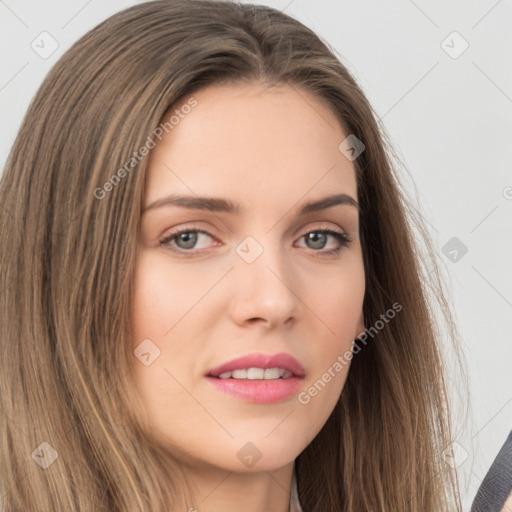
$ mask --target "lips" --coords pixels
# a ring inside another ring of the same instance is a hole
[[[217,377],[221,374],[235,370],[254,368],[268,369],[273,368],[281,368],[292,373],[292,376],[302,378],[305,374],[305,370],[298,360],[289,354],[285,353],[281,353],[270,355],[258,353],[254,353],[249,355],[234,359],[210,370],[207,375],[209,377]]]
[[[205,376],[209,385],[231,398],[249,403],[260,404],[273,404],[292,399],[300,390],[304,382],[305,370],[299,361],[289,354],[281,353],[271,355],[258,353],[248,355],[234,359],[210,370]],[[262,371],[271,374],[260,379]]]

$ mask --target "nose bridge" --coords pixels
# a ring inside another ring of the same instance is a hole
[[[273,275],[269,268],[279,275],[286,267],[286,257],[279,241],[269,233],[254,236],[250,235],[240,242],[236,248],[236,252],[238,256],[238,260],[235,265],[240,273],[257,274],[257,279],[266,278],[267,274]]]

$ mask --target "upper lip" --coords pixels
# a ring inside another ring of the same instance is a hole
[[[254,353],[234,359],[212,369],[208,372],[208,376],[217,377],[222,373],[238,369],[259,368],[265,369],[272,368],[280,368],[291,371],[294,376],[303,377],[305,374],[305,370],[299,361],[288,353],[280,353],[271,355],[259,353]]]

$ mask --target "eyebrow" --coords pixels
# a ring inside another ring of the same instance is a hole
[[[174,194],[162,198],[155,201],[143,209],[142,213],[151,210],[165,206],[172,205],[190,209],[207,210],[215,212],[220,212],[239,215],[244,211],[241,205],[226,199],[213,197],[206,197],[175,195]],[[303,205],[299,212],[299,216],[333,207],[339,205],[346,205],[354,207],[359,211],[360,205],[349,195],[343,193],[328,196],[318,200],[309,202]]]

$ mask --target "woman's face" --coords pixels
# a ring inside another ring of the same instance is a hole
[[[154,436],[165,443],[180,461],[191,466],[212,466],[235,472],[274,470],[292,462],[322,428],[338,400],[347,376],[353,340],[364,330],[362,311],[365,282],[358,223],[357,194],[354,165],[338,148],[346,136],[329,110],[309,93],[287,86],[271,88],[255,85],[211,86],[173,106],[162,122],[176,115],[150,153],[135,279],[133,313],[135,377]],[[323,204],[318,202],[334,196],[338,199]]]

